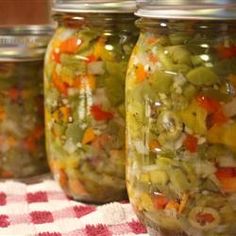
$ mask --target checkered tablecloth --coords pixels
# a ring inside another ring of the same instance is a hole
[[[88,205],[68,199],[58,185],[52,180],[43,180],[42,182],[34,184],[26,184],[18,182],[8,181],[0,183],[0,236],[7,236],[74,236],[133,236],[137,235],[142,236],[147,235],[144,227],[140,224],[133,211],[129,203],[121,203],[115,202],[99,206]]]

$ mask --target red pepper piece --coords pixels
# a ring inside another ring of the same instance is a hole
[[[213,215],[209,213],[201,213],[199,212],[196,216],[196,221],[202,225],[207,225],[205,224],[210,223],[214,222],[215,219]]]
[[[216,173],[214,174],[216,175],[218,179],[229,178],[236,177],[236,168],[232,167],[222,167],[218,168]]]
[[[208,117],[208,120],[210,127],[214,126],[215,124],[219,124],[218,125],[226,123],[228,120],[228,116],[227,118],[223,111],[224,110],[220,109],[218,111],[212,114]]]
[[[161,195],[158,195],[154,197],[153,200],[153,204],[156,209],[164,209],[168,203],[169,201],[166,197]]]
[[[210,128],[216,124],[223,124],[227,122],[228,121],[228,117],[224,114],[222,106],[219,101],[213,99],[203,95],[201,95],[196,98],[199,105],[207,111],[209,115],[208,118],[208,124]]]
[[[221,108],[221,104],[217,101],[213,99],[203,95],[201,95],[196,98],[198,103],[202,108],[206,109],[209,113],[213,113],[217,111]]]
[[[91,63],[92,62],[97,61],[97,57],[95,55],[91,54],[92,55],[87,56],[87,63]]]
[[[112,119],[114,115],[113,114],[113,113],[102,110],[102,108],[101,107],[97,105],[93,105],[91,108],[91,113],[95,120],[101,121],[104,120],[108,120]]]
[[[217,47],[217,52],[220,58],[225,59],[229,59],[235,57],[236,57],[236,47],[235,45],[228,47],[226,47],[222,45],[221,45]]]
[[[198,139],[192,135],[188,134],[185,140],[184,141],[184,145],[186,149],[192,153],[195,153],[197,150],[198,143]]]
[[[11,100],[15,102],[19,100],[18,99],[21,97],[21,90],[15,87],[13,87],[8,90],[8,94],[7,94],[10,98]]]

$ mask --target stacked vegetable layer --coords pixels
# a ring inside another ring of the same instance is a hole
[[[0,64],[0,144],[0,178],[20,178],[32,176],[44,173],[48,170],[45,151],[44,136],[44,123],[43,100],[43,65],[42,61],[25,61],[5,62],[1,61]]]
[[[177,235],[232,236],[236,234],[236,126],[236,54],[235,33],[231,24],[225,25],[220,22],[191,22],[174,22],[152,23],[152,29],[143,30],[132,55],[128,72],[127,87],[127,128],[128,166],[127,170],[128,190],[131,202],[141,219],[151,228],[166,235]],[[140,25],[149,25],[145,20],[141,20]],[[152,32],[156,26],[160,28],[158,32]]]
[[[58,29],[49,47],[46,59],[45,77],[47,148],[51,169],[65,191],[71,196],[76,199],[93,202],[107,202],[113,200],[123,199],[126,195],[124,178],[125,172],[124,139],[125,126],[124,117],[124,87],[127,62],[135,41],[135,37],[129,25],[134,25],[132,20],[125,27],[115,24],[108,27],[96,26],[89,24],[77,22],[72,26],[65,25]]]

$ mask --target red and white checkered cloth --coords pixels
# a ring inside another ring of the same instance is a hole
[[[130,204],[126,203],[120,203],[116,202],[99,206],[88,205],[68,199],[58,185],[52,180],[45,180],[40,183],[28,185],[18,182],[8,181],[0,183],[0,235],[5,236],[90,236],[133,236],[137,235],[142,236],[147,235],[144,227],[139,222],[134,213]]]

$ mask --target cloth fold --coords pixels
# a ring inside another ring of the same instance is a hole
[[[33,184],[26,184],[12,181],[0,182],[0,235],[3,236],[86,236],[146,236],[146,229],[138,220],[134,213],[130,204],[126,203],[115,202],[98,206],[77,202],[67,198],[55,181],[51,180],[43,180],[42,182]]]

